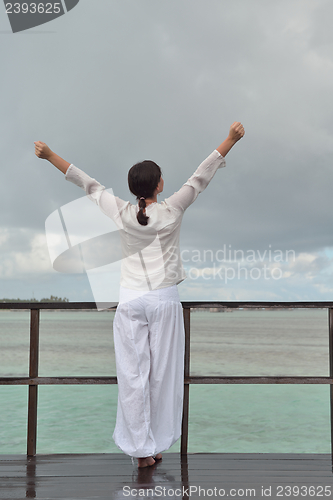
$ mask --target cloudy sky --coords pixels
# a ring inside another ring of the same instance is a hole
[[[127,189],[127,172],[132,164],[146,158],[154,159],[162,168],[165,184],[163,196],[168,197],[183,184],[205,157],[226,138],[231,122],[242,121],[247,133],[227,156],[227,168],[218,171],[212,182],[185,214],[182,228],[181,247],[188,278],[179,288],[182,300],[333,300],[333,239],[332,186],[333,118],[332,109],[333,61],[332,2],[328,0],[154,0],[80,0],[79,4],[65,15],[44,25],[16,34],[12,34],[4,7],[0,8],[1,68],[1,124],[0,297],[29,299],[58,295],[74,301],[94,301],[87,274],[64,274],[54,271],[50,260],[45,233],[45,221],[52,212],[84,195],[79,188],[64,180],[64,176],[47,162],[34,157],[34,140],[44,141],[57,153],[94,177],[120,197],[136,202]]]

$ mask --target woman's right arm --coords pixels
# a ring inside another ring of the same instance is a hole
[[[232,147],[244,136],[245,132],[243,125],[239,122],[234,122],[231,126],[230,128],[228,137],[226,138],[216,150],[221,154],[221,156],[225,157]]]
[[[234,122],[230,128],[228,137],[221,143],[219,147],[214,150],[200,165],[194,173],[180,189],[180,190],[164,201],[175,208],[184,211],[195,201],[197,197],[208,185],[214,176],[217,170],[225,166],[225,157],[230,150],[243,136],[245,132],[243,126],[240,122]]]

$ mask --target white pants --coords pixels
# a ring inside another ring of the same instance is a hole
[[[153,456],[171,447],[181,435],[184,377],[184,330],[183,313],[176,285],[170,287],[146,292],[142,292],[121,288],[119,301],[114,320],[114,334],[118,387],[118,402],[116,426],[113,437],[117,446],[126,454],[136,457],[144,457]]]

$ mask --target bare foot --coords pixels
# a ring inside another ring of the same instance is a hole
[[[156,460],[162,460],[162,453],[158,453],[154,458]]]
[[[138,458],[138,467],[140,468],[147,467],[151,466],[155,464],[155,459],[154,461],[153,457],[146,457],[142,458]]]

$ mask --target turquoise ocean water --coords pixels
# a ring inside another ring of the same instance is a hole
[[[330,453],[329,385],[190,385],[190,400],[189,452]],[[328,325],[327,310],[306,310],[278,311],[261,310],[214,313],[197,311],[191,313],[191,375],[298,375],[327,376],[329,372],[328,353]],[[117,386],[96,385],[90,386],[40,386],[38,397],[38,440],[37,453],[70,453],[119,452],[112,440],[116,412]],[[41,311],[39,376],[115,376],[115,366],[112,333],[113,312],[79,311]],[[28,376],[29,311],[0,311],[0,376]],[[26,452],[27,407],[28,391],[26,386],[0,386],[0,454],[22,454]],[[180,450],[177,442],[170,451]]]

